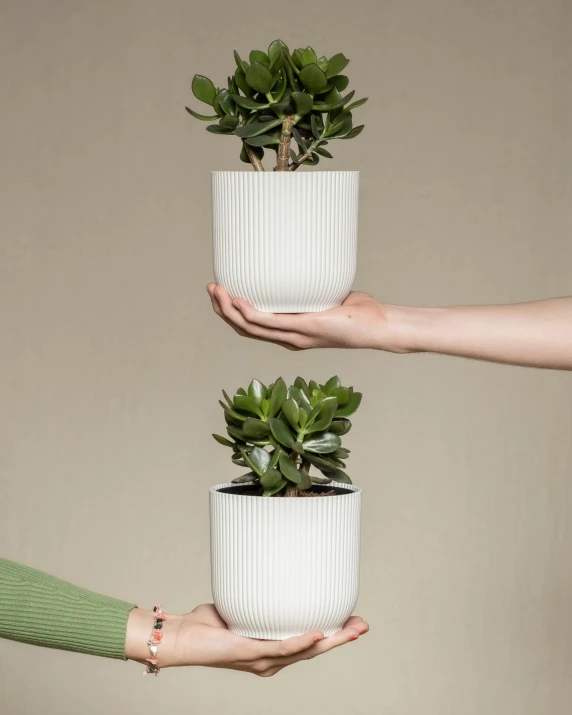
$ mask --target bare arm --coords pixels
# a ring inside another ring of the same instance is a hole
[[[389,319],[393,319],[399,339],[406,351],[439,353],[515,365],[556,369],[572,369],[572,298],[559,298],[511,305],[465,306],[442,308],[388,308]]]
[[[430,352],[523,366],[572,370],[572,297],[508,305],[466,306],[427,308],[385,304],[364,293],[352,293],[341,307],[315,314],[277,314],[261,313],[241,299],[233,300],[223,288],[211,284],[207,287],[215,311],[241,335],[276,343],[292,350],[329,347],[378,349],[398,353]]]

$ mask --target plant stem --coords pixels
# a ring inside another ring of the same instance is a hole
[[[264,168],[260,159],[254,150],[244,141],[244,145],[246,152],[253,167],[254,171],[263,172]]]
[[[294,125],[294,116],[286,116],[283,120],[280,141],[277,154],[277,164],[274,171],[289,171],[290,148],[292,133],[292,129]]]

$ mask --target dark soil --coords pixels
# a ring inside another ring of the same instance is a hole
[[[354,493],[350,489],[329,485],[314,485],[310,490],[299,492],[297,496],[301,498],[329,496]],[[258,497],[263,496],[263,490],[253,485],[235,485],[237,486],[227,487],[219,490],[220,492],[225,493]]]

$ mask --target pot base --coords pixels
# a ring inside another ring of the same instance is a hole
[[[236,628],[237,629],[229,627],[230,632],[240,636],[258,640],[277,641],[285,640],[289,638],[305,635],[308,631],[304,632],[292,631],[275,631],[271,632],[263,631],[254,631],[246,629]],[[321,631],[324,635],[324,637],[329,637],[341,631],[343,627],[328,629]],[[313,630],[320,630],[318,629],[310,629]]]

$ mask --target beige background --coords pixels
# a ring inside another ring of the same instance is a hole
[[[365,488],[361,614],[372,622],[371,634],[355,644],[266,680],[223,671],[178,670],[144,683],[139,666],[0,642],[0,711],[4,715],[132,713],[308,715],[317,711],[337,715],[566,715],[572,709],[572,433],[570,375],[489,365],[447,358],[334,351],[296,354],[240,339],[212,314],[203,286],[211,276],[209,170],[240,168],[235,140],[212,136],[185,114],[192,75],[199,70],[222,82],[233,66],[232,51],[264,47],[278,35],[293,46],[310,42],[321,53],[350,55],[353,86],[372,100],[358,112],[368,126],[360,139],[335,145],[335,169],[362,169],[359,287],[389,301],[428,304],[517,301],[572,293],[571,195],[572,187],[572,6],[568,0],[291,1],[287,11],[262,1],[0,0],[1,324],[1,553],[99,591],[150,606],[159,597],[170,610],[185,610],[210,599],[207,487],[234,475],[226,453],[208,437],[222,423],[217,401],[220,388],[234,389],[251,378],[328,377],[335,372],[367,394],[350,436],[352,475]],[[161,508],[151,507],[158,487]]]

